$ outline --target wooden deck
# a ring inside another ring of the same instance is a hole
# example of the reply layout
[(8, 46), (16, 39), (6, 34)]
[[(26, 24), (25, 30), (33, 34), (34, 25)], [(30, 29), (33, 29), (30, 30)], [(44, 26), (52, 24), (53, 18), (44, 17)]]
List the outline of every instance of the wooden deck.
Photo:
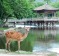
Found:
[(58, 22), (59, 21), (59, 17), (40, 17), (38, 18), (29, 18), (19, 19), (21, 20), (17, 19), (8, 19), (8, 22), (21, 22), (32, 21), (57, 21)]
[(39, 29), (40, 25), (44, 28), (50, 25), (52, 25), (53, 28), (55, 23), (56, 24), (58, 21), (59, 23), (59, 17), (51, 17), (53, 18), (49, 17), (43, 17), (45, 18), (39, 17), (41, 18), (29, 18), (19, 19), (21, 20), (17, 19), (8, 19), (8, 22), (7, 22), (9, 26), (11, 26), (15, 27), (15, 25), (24, 25), (37, 26)]

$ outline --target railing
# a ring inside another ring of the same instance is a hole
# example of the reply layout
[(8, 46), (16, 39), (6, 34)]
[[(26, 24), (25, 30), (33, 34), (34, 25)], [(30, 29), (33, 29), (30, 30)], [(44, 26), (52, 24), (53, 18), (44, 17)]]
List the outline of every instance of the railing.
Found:
[(25, 18), (20, 20), (23, 21), (28, 21), (33, 20), (31, 21), (36, 20), (58, 20), (59, 22), (59, 17), (39, 17), (37, 18)]
[(12, 19), (8, 20), (8, 22), (14, 22), (12, 23), (21, 22), (32, 21), (59, 21), (59, 17), (39, 17), (37, 18), (27, 18), (19, 19), (21, 20), (15, 19), (16, 20)]

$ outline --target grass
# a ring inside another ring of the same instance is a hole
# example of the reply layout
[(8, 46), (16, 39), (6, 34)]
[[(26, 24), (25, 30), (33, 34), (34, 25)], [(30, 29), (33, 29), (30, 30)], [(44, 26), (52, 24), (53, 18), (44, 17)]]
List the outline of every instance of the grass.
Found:
[[(28, 51), (32, 52), (35, 42), (36, 41), (46, 41), (47, 40), (47, 41), (52, 39), (51, 38), (52, 35), (49, 34), (47, 37), (45, 36), (43, 31), (39, 31), (31, 30), (28, 35), (26, 39), (25, 40), (21, 42), (21, 47), (20, 45), (21, 50)], [(17, 51), (18, 50), (18, 46), (17, 41), (15, 41), (11, 42), (11, 46), (10, 44), (11, 47), (11, 51)], [(5, 37), (1, 37), (0, 40), (0, 46), (1, 44), (0, 48), (2, 49), (5, 48), (5, 41), (6, 43)], [(55, 40), (58, 41), (59, 41), (59, 35), (58, 33), (55, 37)], [(0, 28), (0, 30), (3, 30), (7, 28), (5, 28)], [(50, 39), (49, 40), (49, 38), (50, 38)], [(45, 40), (45, 39), (46, 39), (46, 40)]]
[(18, 51), (12, 52), (10, 52), (5, 49), (0, 49), (0, 53), (4, 53), (5, 55), (6, 52), (10, 54), (32, 54), (32, 52), (26, 51), (28, 52), (20, 50), (18, 53)]
[[(25, 40), (21, 42), (21, 50), (24, 50), (24, 51), (31, 51), (32, 52), (36, 40), (38, 40), (38, 41), (48, 41), (48, 40), (51, 40), (53, 35), (50, 35), (50, 34), (47, 37), (45, 37), (44, 32), (41, 32), (37, 34), (37, 32), (34, 32), (34, 31), (33, 32), (31, 31), (29, 32), (28, 37)], [(12, 46), (12, 50), (17, 50), (17, 42), (16, 43), (14, 42), (12, 45), (14, 46)], [(59, 34), (58, 34), (54, 37), (56, 41), (59, 41)], [(46, 38), (46, 39), (45, 39)], [(16, 46), (16, 47), (15, 47)]]
[(33, 49), (34, 44), (37, 36), (36, 37), (35, 33), (33, 33), (30, 31), (28, 36), (25, 40), (21, 42), (21, 50), (32, 51)]
[[(33, 48), (35, 42), (37, 37), (36, 33), (34, 33), (31, 31), (30, 31), (27, 37), (24, 41), (21, 42), (21, 48), (20, 46), (21, 50), (25, 51), (29, 51), (32, 52)], [(18, 49), (18, 45), (17, 41), (12, 41), (10, 47), (11, 47), (11, 51), (17, 51)], [(0, 46), (1, 44), (0, 48), (2, 49), (6, 48), (5, 47), (6, 40), (5, 37), (0, 37)]]
[(0, 30), (4, 30), (9, 28), (3, 28), (5, 27), (1, 28), (0, 29)]
[[(32, 51), (33, 49), (34, 43), (36, 39), (37, 36), (35, 32), (34, 34), (32, 31), (30, 31), (27, 38), (23, 41), (21, 43), (21, 48), (20, 46), (21, 50), (28, 51)], [(11, 51), (17, 51), (18, 49), (18, 45), (17, 41), (12, 41), (10, 47), (11, 47)], [(0, 37), (0, 46), (1, 44), (0, 49), (4, 49), (5, 47), (6, 40), (5, 37)], [(4, 30), (8, 28), (0, 28), (0, 30)]]

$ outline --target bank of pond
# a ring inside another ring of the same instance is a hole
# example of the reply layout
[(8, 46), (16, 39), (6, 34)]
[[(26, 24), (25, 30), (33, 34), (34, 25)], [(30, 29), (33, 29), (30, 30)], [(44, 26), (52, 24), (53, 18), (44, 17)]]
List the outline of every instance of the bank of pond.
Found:
[[(42, 42), (44, 43), (45, 42), (45, 43), (48, 43), (49, 41), (51, 41), (51, 40), (55, 40), (55, 42), (59, 42), (59, 34), (53, 35), (51, 34), (46, 35), (44, 34), (44, 31), (39, 31), (39, 30), (30, 30), (30, 31), (26, 39), (24, 39), (24, 41), (22, 41), (20, 46), (20, 50), (24, 50), (24, 51), (31, 51), (32, 52), (36, 44), (39, 45), (38, 47), (40, 46), (40, 44), (38, 44), (38, 43), (42, 43)], [(11, 51), (17, 51), (18, 50), (18, 44), (17, 44), (17, 41), (11, 41), (10, 47)], [(5, 43), (6, 43), (6, 39), (5, 36), (4, 37), (0, 37), (0, 49), (5, 49)], [(37, 43), (37, 42), (39, 42)]]

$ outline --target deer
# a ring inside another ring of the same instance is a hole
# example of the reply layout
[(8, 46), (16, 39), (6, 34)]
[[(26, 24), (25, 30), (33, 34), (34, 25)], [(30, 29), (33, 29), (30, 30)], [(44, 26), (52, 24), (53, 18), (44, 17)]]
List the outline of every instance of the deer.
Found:
[(12, 29), (13, 30), (9, 30), (5, 32), (6, 42), (6, 43), (5, 45), (7, 50), (7, 47), (10, 52), (10, 42), (13, 41), (17, 41), (18, 43), (18, 52), (20, 49), (20, 42), (24, 40), (28, 35), (30, 28), (31, 27), (25, 27), (26, 32), (24, 34), (20, 32), (16, 31)]

